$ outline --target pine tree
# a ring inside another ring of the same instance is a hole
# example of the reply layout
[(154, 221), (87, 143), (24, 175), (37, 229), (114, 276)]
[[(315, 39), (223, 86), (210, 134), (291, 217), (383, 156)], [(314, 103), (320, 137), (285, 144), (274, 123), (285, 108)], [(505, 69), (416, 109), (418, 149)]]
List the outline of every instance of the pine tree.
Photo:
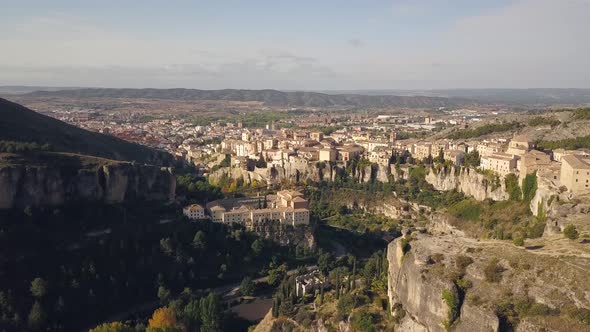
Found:
[(40, 302), (36, 300), (29, 314), (28, 319), (28, 323), (29, 327), (33, 330), (39, 330), (45, 323), (47, 317), (45, 312), (42, 307)]

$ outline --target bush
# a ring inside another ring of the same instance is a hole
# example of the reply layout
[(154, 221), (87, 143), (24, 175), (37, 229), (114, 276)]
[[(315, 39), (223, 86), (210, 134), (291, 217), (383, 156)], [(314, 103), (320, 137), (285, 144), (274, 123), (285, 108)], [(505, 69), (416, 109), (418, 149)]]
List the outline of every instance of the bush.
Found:
[(462, 201), (451, 206), (449, 210), (454, 216), (460, 219), (471, 221), (476, 221), (479, 219), (481, 212), (481, 207), (478, 203), (471, 199), (466, 199)]
[(499, 262), (497, 258), (493, 258), (485, 267), (484, 269), (484, 273), (486, 281), (490, 282), (497, 283), (501, 281), (502, 277), (503, 268), (498, 264)]
[(575, 240), (578, 239), (579, 235), (579, 233), (574, 225), (570, 224), (564, 228), (563, 233), (565, 237), (571, 240)]
[(377, 317), (373, 314), (363, 310), (358, 312), (353, 315), (351, 322), (351, 326), (354, 331), (363, 332), (376, 332), (377, 330), (375, 324), (377, 321)]
[(544, 117), (541, 116), (530, 119), (528, 122), (529, 126), (535, 127), (539, 126), (548, 125), (552, 127), (558, 126), (562, 122), (557, 119), (553, 117)]
[(442, 323), (445, 327), (446, 331), (450, 331), (450, 328), (455, 320), (459, 317), (459, 301), (455, 292), (448, 290), (443, 290), (442, 294), (442, 298), (448, 308), (448, 314), (447, 319)]
[(513, 244), (517, 246), (524, 246), (525, 242), (524, 240), (524, 236), (519, 232), (518, 232), (513, 235)]
[(448, 138), (455, 139), (467, 139), (481, 136), (493, 133), (499, 132), (503, 132), (515, 129), (518, 129), (522, 127), (522, 124), (515, 122), (493, 124), (489, 124), (478, 127), (474, 129), (468, 130), (463, 130), (455, 132), (449, 135)]
[(455, 264), (457, 268), (458, 269), (463, 272), (464, 272), (469, 265), (473, 263), (473, 259), (472, 258), (467, 256), (460, 255), (456, 257)]
[(534, 197), (536, 193), (537, 187), (537, 179), (536, 172), (533, 173), (525, 175), (527, 176), (523, 179), (522, 192), (522, 197), (524, 202), (529, 203), (531, 202)]

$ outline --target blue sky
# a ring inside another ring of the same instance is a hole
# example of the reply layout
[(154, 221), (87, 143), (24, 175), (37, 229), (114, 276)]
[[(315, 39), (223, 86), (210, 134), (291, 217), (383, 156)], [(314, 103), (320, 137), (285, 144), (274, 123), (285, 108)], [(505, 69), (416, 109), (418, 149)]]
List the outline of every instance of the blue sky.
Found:
[(268, 88), (307, 90), (330, 89), (399, 89), (525, 87), (590, 87), (590, 45), (587, 41), (590, 23), (586, 16), (590, 9), (590, 0), (406, 0), (274, 1), (190, 0), (99, 1), (31, 0), (9, 1), (0, 0), (0, 85), (22, 84), (27, 85), (127, 87), (180, 87), (210, 89), (225, 88)]

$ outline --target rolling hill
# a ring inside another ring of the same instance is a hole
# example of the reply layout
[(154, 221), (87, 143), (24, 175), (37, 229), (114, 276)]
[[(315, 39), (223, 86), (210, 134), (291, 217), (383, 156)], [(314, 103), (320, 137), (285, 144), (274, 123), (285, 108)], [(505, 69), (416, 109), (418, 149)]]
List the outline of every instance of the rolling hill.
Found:
[(24, 95), (31, 97), (58, 97), (81, 98), (138, 98), (192, 100), (231, 101), (251, 101), (260, 102), (267, 106), (290, 107), (328, 107), (337, 106), (360, 107), (404, 107), (419, 108), (440, 107), (473, 104), (470, 100), (459, 98), (413, 96), (378, 95), (342, 94), (328, 94), (313, 92), (287, 92), (275, 90), (237, 90), (233, 89), (217, 90), (175, 89), (117, 89), (95, 88), (86, 88), (84, 89), (76, 89), (56, 91), (35, 91)]
[(8, 141), (33, 142), (40, 144), (50, 144), (55, 151), (67, 152), (101, 157), (110, 159), (159, 164), (170, 161), (172, 157), (167, 153), (149, 148), (145, 146), (129, 142), (110, 136), (85, 130), (41, 114), (13, 102), (0, 98), (0, 140)]

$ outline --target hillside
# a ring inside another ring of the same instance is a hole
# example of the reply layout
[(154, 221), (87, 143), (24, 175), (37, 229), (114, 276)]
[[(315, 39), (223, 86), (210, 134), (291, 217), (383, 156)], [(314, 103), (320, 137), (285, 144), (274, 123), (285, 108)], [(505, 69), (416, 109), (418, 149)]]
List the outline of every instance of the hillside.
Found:
[(95, 156), (118, 160), (135, 161), (139, 162), (160, 164), (171, 159), (170, 155), (141, 145), (129, 142), (110, 136), (88, 131), (38, 113), (18, 104), (0, 98), (0, 141), (34, 142), (41, 145), (48, 144), (56, 151), (76, 153)]
[(401, 96), (389, 95), (373, 96), (354, 94), (328, 94), (312, 92), (286, 92), (275, 90), (236, 90), (232, 89), (218, 90), (172, 89), (111, 89), (90, 88), (86, 89), (54, 91), (37, 91), (24, 95), (31, 97), (59, 97), (82, 98), (140, 98), (161, 99), (231, 101), (249, 101), (260, 102), (268, 106), (276, 106), (321, 107), (340, 106), (363, 107), (439, 107), (472, 104), (469, 100), (458, 98), (430, 97), (418, 96)]

